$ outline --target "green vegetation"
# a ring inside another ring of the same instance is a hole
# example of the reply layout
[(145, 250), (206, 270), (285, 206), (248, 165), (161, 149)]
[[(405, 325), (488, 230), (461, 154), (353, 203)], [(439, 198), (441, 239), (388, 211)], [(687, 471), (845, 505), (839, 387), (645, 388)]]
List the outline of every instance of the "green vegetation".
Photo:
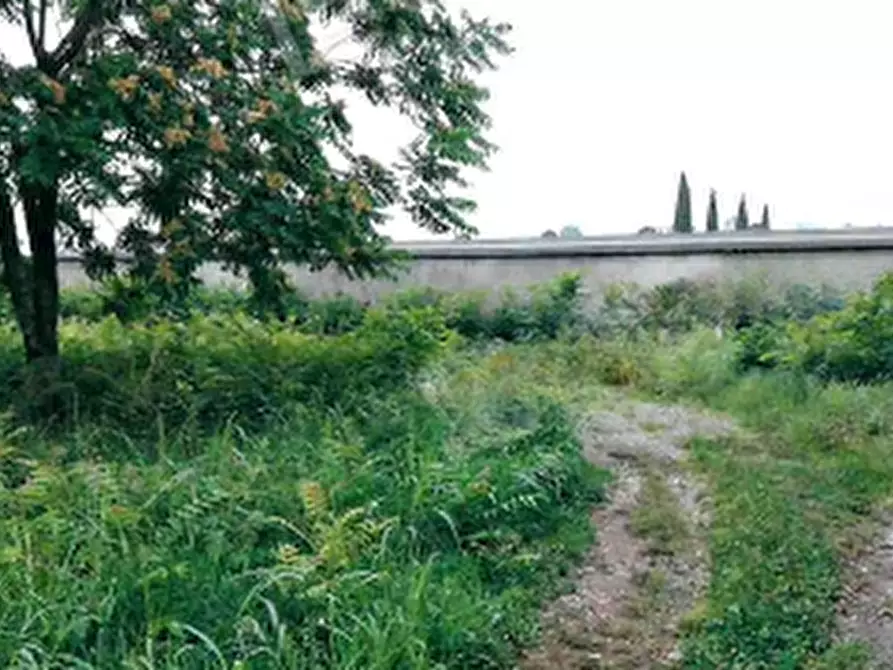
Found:
[(684, 171), (680, 177), (673, 225), (672, 230), (676, 233), (692, 233), (693, 229), (691, 199), (690, 189)]
[(630, 526), (635, 534), (647, 540), (650, 552), (657, 554), (674, 555), (685, 553), (690, 538), (687, 521), (679, 507), (679, 502), (665, 480), (655, 470), (648, 470), (645, 474), (640, 499), (640, 504), (633, 512), (630, 519)]
[[(464, 218), (475, 204), (461, 195), (466, 182), (465, 168), (483, 168), (495, 148), (485, 137), (490, 121), (483, 108), (489, 93), (476, 80), (511, 50), (505, 41), (509, 26), (449, 11), (437, 0), (408, 3), (281, 0), (272, 4), (235, 0), (130, 3), (101, 0), (38, 2), (0, 1), (0, 21), (30, 45), (31, 57), (16, 65), (0, 54), (0, 255), (3, 287), (9, 294), (28, 360), (38, 361), (52, 384), (59, 351), (57, 245), (80, 252), (94, 278), (114, 273), (114, 255), (97, 238), (87, 212), (114, 206), (135, 211), (116, 241), (116, 249), (135, 258), (127, 273), (167, 304), (183, 302), (194, 287), (197, 268), (212, 259), (248, 278), (258, 304), (278, 314), (289, 291), (282, 265), (292, 263), (318, 268), (331, 264), (356, 277), (387, 273), (396, 259), (376, 227), (392, 207), (402, 207), (416, 224), (435, 233), (474, 233)], [(345, 90), (360, 94), (373, 105), (405, 117), (420, 131), (389, 165), (357, 151), (342, 97)], [(353, 58), (317, 42), (318, 32), (337, 24), (349, 25)], [(48, 45), (46, 26), (55, 24), (63, 31), (55, 48)], [(29, 256), (20, 251), (19, 230), (26, 232)]]
[(855, 382), (868, 383), (889, 380), (893, 374), (893, 313), (890, 306), (893, 299), (893, 275), (879, 279), (872, 292), (853, 294), (840, 310), (814, 317), (803, 323), (787, 323), (783, 321), (773, 321), (745, 331), (738, 336), (742, 343), (741, 365), (758, 365), (809, 374), (827, 381)]
[(750, 223), (745, 196), (742, 194), (734, 223), (735, 230), (745, 230), (750, 227)]
[[(152, 296), (120, 281), (95, 294), (63, 294), (60, 332), (63, 360), (56, 390), (42, 388), (26, 372), (16, 327), (8, 315), (0, 332), (0, 364), (7, 378), (0, 450), (0, 662), (3, 667), (190, 668), (512, 668), (520, 649), (535, 642), (539, 607), (562, 586), (564, 573), (592, 542), (588, 510), (601, 499), (609, 475), (585, 463), (575, 429), (576, 419), (603, 402), (608, 385), (660, 401), (690, 403), (732, 414), (743, 430), (731, 438), (692, 441), (691, 465), (709, 481), (712, 503), (710, 587), (684, 627), (681, 668), (867, 668), (864, 647), (833, 644), (835, 603), (842, 589), (841, 561), (865, 543), (873, 512), (893, 499), (893, 394), (888, 384), (891, 276), (869, 292), (844, 299), (826, 289), (797, 286), (773, 292), (757, 279), (737, 286), (679, 282), (649, 290), (618, 286), (598, 308), (583, 310), (579, 277), (567, 276), (524, 295), (507, 295), (500, 301), (426, 291), (400, 295), (373, 309), (344, 297), (319, 302), (289, 295), (284, 321), (262, 319), (250, 294), (200, 290), (174, 311), (159, 307)], [(631, 521), (655, 553), (673, 552), (688, 541), (664, 481), (645, 472), (644, 500)]]
[(765, 230), (770, 230), (770, 221), (769, 210), (768, 205), (764, 205), (760, 222), (759, 227)]
[[(483, 168), (495, 149), (487, 140), (486, 92), (474, 79), (508, 51), (506, 26), (449, 13), (439, 2), (279, 2), (277, 12), (244, 0), (184, 3), (0, 2), (0, 19), (21, 29), (34, 57), (21, 67), (0, 56), (0, 367), (6, 382), (0, 391), (0, 666), (20, 670), (92, 669), (195, 670), (508, 670), (536, 639), (539, 610), (591, 543), (590, 508), (602, 500), (610, 474), (584, 461), (576, 421), (608, 397), (606, 385), (663, 402), (688, 402), (732, 414), (743, 429), (731, 438), (691, 441), (691, 464), (711, 486), (710, 588), (684, 625), (681, 669), (859, 669), (869, 654), (859, 643), (834, 644), (835, 606), (843, 587), (842, 561), (869, 540), (873, 513), (893, 501), (893, 275), (847, 300), (822, 287), (772, 287), (758, 280), (732, 285), (679, 281), (652, 289), (615, 286), (598, 306), (584, 309), (580, 278), (568, 275), (528, 293), (493, 297), (416, 291), (371, 308), (346, 296), (312, 302), (289, 289), (281, 265), (335, 266), (353, 276), (387, 275), (399, 260), (375, 227), (395, 205), (430, 232), (467, 234), (464, 168)], [(346, 88), (409, 118), (421, 132), (389, 166), (355, 151), (338, 91)], [(648, 470), (632, 524), (654, 553), (678, 553), (687, 542), (685, 521), (662, 477)], [(83, 212), (113, 205), (137, 210), (116, 244), (135, 259), (123, 278)], [(102, 290), (59, 295), (56, 242), (82, 253)], [(360, 54), (353, 61), (322, 54), (311, 31), (336, 21), (348, 23)], [(210, 258), (247, 277), (251, 293), (204, 290), (193, 275)], [(692, 233), (691, 190), (681, 174), (673, 231)], [(51, 9), (71, 20), (57, 47), (45, 44)], [(718, 229), (716, 199), (711, 193), (707, 229)], [(734, 228), (750, 227), (743, 195)], [(661, 575), (654, 571), (645, 591), (660, 592)], [(30, 256), (21, 253), (19, 231), (25, 230)]]
[[(693, 402), (737, 416), (747, 434), (723, 441), (697, 440), (690, 446), (696, 468), (712, 481), (714, 515), (711, 545), (712, 579), (705, 603), (687, 622), (683, 668), (867, 668), (867, 653), (857, 645), (832, 646), (836, 600), (841, 594), (841, 560), (866, 540), (852, 530), (870, 519), (872, 511), (888, 504), (893, 494), (893, 461), (889, 457), (893, 442), (893, 394), (888, 383), (884, 343), (891, 278), (886, 276), (870, 293), (853, 296), (844, 306), (814, 303), (815, 314), (790, 305), (784, 317), (768, 308), (736, 337), (719, 339), (713, 332), (682, 324), (675, 337), (658, 347), (654, 339), (588, 344), (590, 352), (577, 360), (590, 362), (586, 371), (613, 383), (616, 369), (641, 393), (668, 401)], [(763, 339), (787, 354), (774, 354), (778, 369), (742, 366), (743, 360), (752, 357), (753, 332), (782, 331), (781, 339)], [(872, 385), (852, 386), (852, 380), (873, 381)]]
[[(445, 325), (444, 310), (413, 297), (336, 322), (336, 334), (325, 334), (313, 319), (307, 331), (212, 308), (176, 320), (154, 318), (125, 324), (96, 310), (103, 300), (69, 295), (67, 310), (86, 309), (88, 318), (71, 316), (60, 325), (63, 359), (61, 405), (44, 406), (44, 390), (16, 382), (3, 389), (7, 412), (0, 452), (0, 661), (2, 667), (301, 668), (509, 668), (521, 645), (532, 642), (540, 603), (555, 590), (566, 567), (590, 544), (589, 509), (599, 499), (607, 475), (584, 462), (565, 390), (508, 353), (477, 354)], [(540, 339), (554, 336), (557, 325), (545, 311), (545, 297), (480, 314), (482, 333), (504, 332), (514, 313), (528, 311), (521, 328), (541, 327)], [(0, 361), (12, 378), (23, 366), (15, 326), (7, 323), (0, 337)], [(559, 304), (568, 290), (576, 303), (572, 278), (543, 290)], [(53, 411), (55, 425), (28, 421)], [(242, 297), (220, 294), (208, 301), (238, 302)]]
[(706, 227), (706, 232), (719, 232), (719, 219), (716, 193), (715, 189), (711, 189), (709, 199), (707, 216)]
[(573, 225), (566, 225), (560, 230), (559, 237), (566, 239), (582, 239), (584, 235), (579, 226)]

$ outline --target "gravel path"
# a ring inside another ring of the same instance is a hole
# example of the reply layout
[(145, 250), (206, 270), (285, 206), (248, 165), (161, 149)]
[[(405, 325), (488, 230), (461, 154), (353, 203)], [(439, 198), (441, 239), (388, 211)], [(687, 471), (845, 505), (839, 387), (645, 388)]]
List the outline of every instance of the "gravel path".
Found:
[[(542, 615), (543, 636), (540, 647), (527, 653), (518, 666), (522, 670), (653, 670), (676, 667), (680, 658), (677, 635), (683, 618), (696, 607), (710, 579), (706, 541), (710, 523), (710, 505), (702, 485), (685, 469), (686, 444), (694, 437), (721, 437), (735, 432), (734, 422), (683, 407), (617, 400), (611, 410), (592, 414), (580, 425), (585, 457), (594, 464), (611, 470), (614, 476), (608, 504), (592, 513), (598, 539), (574, 577), (574, 591), (549, 604)], [(893, 670), (893, 510), (869, 524), (875, 538), (844, 565), (845, 589), (838, 606), (837, 641), (864, 644), (872, 656), (871, 670)], [(662, 522), (669, 528), (663, 539), (682, 534), (682, 542), (657, 548), (649, 534), (660, 534)], [(663, 499), (653, 500), (655, 489), (668, 492)], [(645, 512), (645, 522), (636, 524)]]
[(893, 670), (893, 514), (887, 512), (880, 520), (880, 532), (875, 534), (875, 540), (846, 566), (844, 596), (839, 604), (837, 621), (840, 641), (862, 643), (869, 646), (873, 661), (872, 670)]
[[(608, 505), (593, 512), (597, 541), (575, 576), (573, 592), (550, 604), (543, 613), (543, 640), (541, 646), (527, 654), (519, 666), (524, 670), (584, 670), (589, 669), (636, 670), (670, 667), (679, 659), (677, 632), (682, 617), (693, 608), (708, 582), (705, 536), (709, 526), (709, 503), (700, 484), (682, 468), (686, 443), (695, 436), (719, 436), (731, 433), (735, 426), (728, 420), (710, 417), (683, 407), (621, 401), (611, 410), (590, 415), (580, 427), (586, 456), (592, 463), (609, 469), (615, 474)], [(674, 535), (684, 535), (684, 542), (672, 543)], [(663, 523), (670, 532), (661, 533)], [(653, 499), (664, 491), (664, 498)]]

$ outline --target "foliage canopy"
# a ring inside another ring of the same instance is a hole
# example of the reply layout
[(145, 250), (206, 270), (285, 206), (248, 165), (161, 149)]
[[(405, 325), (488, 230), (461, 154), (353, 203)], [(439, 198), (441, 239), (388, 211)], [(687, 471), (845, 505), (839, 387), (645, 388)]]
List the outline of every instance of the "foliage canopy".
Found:
[[(138, 212), (120, 232), (116, 249), (133, 257), (129, 272), (142, 284), (172, 300), (188, 294), (199, 266), (212, 259), (246, 276), (263, 303), (275, 307), (287, 288), (282, 263), (304, 264), (317, 269), (332, 263), (350, 275), (367, 276), (386, 271), (392, 258), (377, 227), (391, 208), (403, 208), (419, 226), (437, 233), (474, 233), (464, 217), (475, 204), (455, 193), (464, 186), (463, 167), (483, 167), (495, 148), (484, 136), (490, 120), (481, 107), (489, 95), (474, 76), (495, 66), (493, 58), (511, 51), (504, 39), (510, 27), (467, 15), (454, 18), (438, 0), (321, 0), (305, 6), (283, 0), (275, 7), (249, 0), (212, 0), (136, 3), (117, 0), (82, 0), (55, 5), (46, 0), (0, 0), (0, 16), (26, 32), (34, 62), (19, 67), (0, 55), (0, 236), (5, 286), (10, 292), (30, 360), (58, 355), (58, 311), (57, 246), (83, 254), (92, 277), (102, 277), (116, 270), (111, 249), (101, 244), (86, 212), (113, 205)], [(361, 93), (374, 106), (390, 108), (409, 119), (419, 132), (391, 165), (356, 151), (343, 92)], [(320, 50), (315, 29), (341, 25), (361, 53), (357, 58), (337, 59)], [(48, 47), (48, 24), (57, 11), (70, 26), (55, 46)], [(21, 254), (18, 230), (25, 230), (31, 257)], [(25, 226), (15, 225), (20, 206)]]

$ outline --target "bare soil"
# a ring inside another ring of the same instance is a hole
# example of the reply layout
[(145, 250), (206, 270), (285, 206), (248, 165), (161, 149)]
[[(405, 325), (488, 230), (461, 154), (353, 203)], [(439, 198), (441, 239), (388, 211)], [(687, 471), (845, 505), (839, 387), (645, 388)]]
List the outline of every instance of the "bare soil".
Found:
[(845, 583), (844, 594), (839, 603), (837, 621), (839, 641), (866, 645), (872, 658), (871, 669), (876, 670), (893, 670), (893, 512), (886, 511), (870, 524), (872, 535), (847, 562), (845, 569)]
[(542, 617), (543, 636), (540, 647), (528, 653), (518, 666), (523, 670), (641, 670), (673, 667), (679, 661), (678, 634), (680, 623), (696, 605), (706, 586), (709, 574), (705, 541), (710, 519), (709, 501), (700, 482), (684, 468), (685, 446), (693, 437), (726, 435), (734, 430), (733, 422), (680, 407), (621, 401), (611, 410), (590, 415), (581, 427), (585, 455), (591, 462), (614, 472), (608, 505), (595, 510), (592, 519), (598, 539), (574, 577), (574, 590), (547, 606)]

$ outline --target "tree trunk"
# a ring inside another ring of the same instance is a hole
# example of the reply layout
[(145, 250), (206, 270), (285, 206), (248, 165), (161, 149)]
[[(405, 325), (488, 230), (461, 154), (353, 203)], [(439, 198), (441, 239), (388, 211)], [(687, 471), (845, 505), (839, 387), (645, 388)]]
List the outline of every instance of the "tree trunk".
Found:
[(14, 207), (12, 199), (5, 183), (0, 183), (0, 252), (3, 264), (3, 282), (9, 292), (15, 317), (22, 335), (28, 361), (39, 357), (39, 348), (35, 326), (35, 319), (30, 287), (31, 281), (31, 274), (28, 261), (22, 256), (19, 247), (15, 223)]
[(39, 358), (53, 361), (54, 368), (59, 355), (58, 328), (59, 302), (59, 289), (55, 232), (57, 215), (58, 190), (54, 185), (50, 187), (31, 187), (24, 189), (22, 194), (31, 254), (31, 285), (34, 320), (34, 331), (37, 357), (29, 357), (30, 362)]
[(15, 316), (22, 335), (27, 361), (32, 364), (42, 360), (41, 367), (49, 371), (58, 367), (58, 326), (59, 296), (55, 234), (57, 192), (55, 188), (30, 188), (22, 193), (32, 259), (27, 259), (21, 255), (15, 223), (14, 204), (6, 183), (0, 180), (0, 258), (3, 264), (2, 281), (9, 292)]

